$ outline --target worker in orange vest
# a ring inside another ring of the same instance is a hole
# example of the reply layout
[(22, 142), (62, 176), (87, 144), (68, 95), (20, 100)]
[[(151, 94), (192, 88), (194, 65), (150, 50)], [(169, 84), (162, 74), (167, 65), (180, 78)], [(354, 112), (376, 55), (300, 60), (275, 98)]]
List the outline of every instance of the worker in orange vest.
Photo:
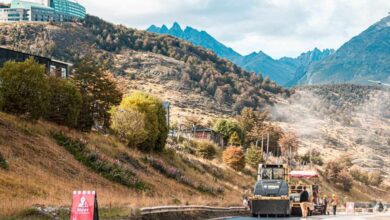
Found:
[(337, 196), (334, 194), (332, 195), (331, 204), (333, 208), (333, 214), (336, 215), (337, 205), (338, 200), (337, 202)]

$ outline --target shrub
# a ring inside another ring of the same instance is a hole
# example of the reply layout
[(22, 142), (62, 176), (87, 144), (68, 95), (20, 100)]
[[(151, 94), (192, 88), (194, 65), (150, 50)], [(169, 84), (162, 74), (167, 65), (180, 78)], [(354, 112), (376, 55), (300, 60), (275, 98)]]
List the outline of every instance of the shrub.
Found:
[(111, 129), (121, 138), (127, 141), (129, 147), (136, 147), (147, 139), (147, 132), (145, 126), (145, 114), (133, 109), (121, 109), (115, 108), (112, 113), (111, 122)]
[(375, 172), (371, 172), (369, 176), (369, 181), (370, 185), (375, 186), (380, 186), (380, 185), (383, 181), (384, 179), (380, 172), (381, 171), (373, 171)]
[[(314, 149), (311, 153), (311, 159), (312, 163), (317, 165), (322, 166), (323, 164), (323, 160), (319, 151), (315, 150)], [(309, 164), (310, 162), (310, 151), (307, 151), (304, 155), (299, 158), (301, 162), (301, 163), (305, 164)]]
[(173, 179), (182, 184), (188, 186), (201, 192), (206, 193), (212, 195), (217, 195), (217, 193), (224, 193), (219, 190), (220, 189), (215, 189), (211, 187), (204, 185), (201, 183), (196, 183), (187, 178), (184, 174), (184, 172), (175, 167), (171, 166), (167, 166), (163, 161), (155, 159), (152, 157), (146, 157), (145, 156), (144, 161), (150, 164), (153, 169), (154, 169), (166, 177), (169, 178)]
[(355, 167), (351, 169), (350, 172), (351, 175), (354, 179), (367, 185), (369, 185), (369, 177), (368, 173), (356, 167)]
[(84, 165), (107, 179), (118, 183), (128, 187), (143, 190), (147, 189), (146, 184), (138, 179), (133, 172), (115, 163), (113, 163), (102, 158), (97, 154), (89, 150), (86, 146), (86, 144), (76, 140), (73, 140), (61, 133), (56, 133), (51, 136), (56, 140), (57, 144), (63, 147), (70, 153), (80, 162)]
[(193, 145), (194, 145), (192, 141), (186, 139), (184, 140), (180, 143), (177, 146), (178, 150), (183, 152), (191, 154), (195, 154), (196, 150)]
[(49, 77), (48, 83), (49, 87), (49, 104), (46, 113), (44, 117), (48, 120), (56, 123), (70, 127), (74, 127), (77, 125), (77, 121), (81, 108), (82, 101), (80, 92), (77, 90), (76, 86), (69, 81), (61, 78), (55, 77)]
[(5, 169), (3, 170), (8, 170), (9, 168), (7, 160), (3, 157), (1, 153), (0, 154), (0, 168)]
[(348, 170), (352, 163), (351, 164), (351, 159), (347, 156), (343, 156), (327, 163), (325, 167), (325, 175), (327, 178), (327, 180), (336, 184), (341, 184), (343, 190), (348, 192), (351, 188), (352, 186), (352, 182), (353, 178)]
[(45, 66), (35, 62), (33, 58), (29, 58), (23, 62), (18, 62), (10, 61), (5, 63), (3, 68), (0, 69), (1, 87), (0, 85), (1, 103), (2, 109), (6, 112), (18, 115), (25, 115), (27, 118), (35, 120), (39, 119), (45, 112), (48, 105), (49, 92), (46, 74), (45, 73)]
[[(150, 95), (141, 92), (137, 92), (123, 99), (119, 106), (115, 107), (110, 111), (114, 112), (121, 111), (129, 112), (123, 116), (131, 116), (138, 115), (141, 117), (142, 113), (144, 120), (144, 125), (139, 127), (144, 127), (141, 133), (142, 135), (146, 135), (139, 142), (134, 144), (138, 149), (145, 151), (162, 151), (164, 148), (168, 134), (168, 127), (166, 121), (166, 113), (160, 100)], [(117, 123), (117, 125), (113, 122), (111, 126), (113, 129), (118, 131), (120, 126)], [(135, 129), (128, 127), (123, 127), (122, 134), (126, 134), (128, 133), (126, 129)], [(116, 122), (120, 123), (119, 121)]]
[(257, 168), (260, 163), (264, 162), (263, 157), (262, 151), (254, 146), (251, 146), (253, 147), (247, 149), (246, 153), (245, 158), (246, 163), (250, 165), (251, 167), (256, 168)]
[(203, 158), (208, 159), (213, 159), (216, 155), (217, 152), (215, 144), (209, 141), (200, 141), (196, 142), (196, 155)]
[(340, 163), (339, 163), (335, 161), (330, 161), (326, 164), (325, 169), (325, 176), (326, 176), (328, 181), (332, 182), (336, 182), (338, 178), (339, 174), (343, 168)]
[(223, 153), (223, 162), (229, 166), (236, 170), (240, 170), (244, 168), (245, 166), (245, 156), (243, 151), (242, 148), (238, 147), (230, 146), (232, 147), (228, 147)]
[(337, 183), (339, 183), (341, 184), (344, 191), (349, 192), (352, 187), (352, 178), (350, 174), (349, 174), (347, 169), (343, 169), (339, 174), (338, 176)]

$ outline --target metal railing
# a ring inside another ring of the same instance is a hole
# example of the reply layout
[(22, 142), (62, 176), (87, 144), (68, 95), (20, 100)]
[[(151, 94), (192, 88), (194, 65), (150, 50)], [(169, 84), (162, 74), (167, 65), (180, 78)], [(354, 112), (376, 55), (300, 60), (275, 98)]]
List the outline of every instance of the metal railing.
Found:
[(218, 207), (204, 206), (194, 205), (190, 205), (188, 206), (167, 206), (149, 207), (141, 208), (141, 215), (155, 214), (158, 213), (179, 212), (202, 211), (213, 212), (239, 212), (244, 211), (247, 209), (244, 207)]

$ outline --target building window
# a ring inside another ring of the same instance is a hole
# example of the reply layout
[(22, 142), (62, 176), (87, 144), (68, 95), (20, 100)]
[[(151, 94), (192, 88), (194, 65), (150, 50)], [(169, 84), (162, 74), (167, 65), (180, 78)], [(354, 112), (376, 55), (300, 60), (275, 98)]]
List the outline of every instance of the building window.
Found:
[(63, 78), (67, 78), (67, 72), (66, 68), (61, 68), (61, 77)]

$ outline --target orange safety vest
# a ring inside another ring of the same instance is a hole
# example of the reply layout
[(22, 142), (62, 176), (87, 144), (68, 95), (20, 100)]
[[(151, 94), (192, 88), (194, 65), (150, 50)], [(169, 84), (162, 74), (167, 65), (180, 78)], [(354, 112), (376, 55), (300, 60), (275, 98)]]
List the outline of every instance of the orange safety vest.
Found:
[(337, 197), (334, 197), (332, 200), (332, 204), (333, 206), (337, 206)]

